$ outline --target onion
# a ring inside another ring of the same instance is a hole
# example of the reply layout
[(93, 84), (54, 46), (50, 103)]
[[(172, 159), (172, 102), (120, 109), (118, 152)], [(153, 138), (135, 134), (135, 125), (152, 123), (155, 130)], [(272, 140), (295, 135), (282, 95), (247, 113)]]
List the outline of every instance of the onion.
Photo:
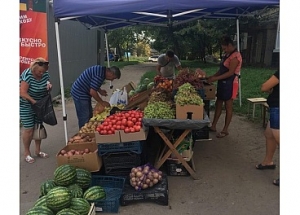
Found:
[(145, 182), (148, 186), (149, 184), (151, 181), (151, 180), (147, 178)]
[(137, 169), (136, 168), (132, 168), (131, 172), (134, 173), (138, 172), (137, 171)]
[(157, 184), (158, 183), (158, 179), (153, 179), (153, 184)]
[(152, 187), (154, 185), (153, 182), (150, 182), (149, 185), (149, 187)]
[(138, 167), (137, 168), (138, 171), (142, 171), (142, 169), (140, 166)]
[(139, 187), (137, 186), (135, 186), (135, 190), (139, 190)]
[(75, 155), (80, 155), (80, 152), (79, 151), (75, 151)]
[(131, 178), (135, 177), (135, 173), (131, 172), (130, 174), (130, 178)]
[(158, 174), (161, 175), (162, 175), (162, 171), (158, 171)]
[(84, 148), (84, 152), (89, 153), (90, 151), (87, 147), (85, 150)]
[(140, 177), (144, 174), (140, 171), (138, 171), (137, 173), (136, 171), (136, 176), (139, 177)]
[(144, 168), (143, 173), (147, 175), (149, 173), (149, 169), (145, 169)]
[(159, 175), (158, 178), (159, 181), (163, 180), (162, 179), (162, 175)]
[(61, 150), (61, 152), (59, 152), (63, 155), (66, 154), (66, 150)]
[(154, 172), (153, 175), (154, 179), (158, 179), (159, 175), (157, 172)]
[(130, 179), (132, 180), (130, 181), (135, 182), (136, 180), (136, 178), (134, 177)]
[(142, 187), (142, 189), (147, 189), (148, 188), (148, 184), (143, 184)]

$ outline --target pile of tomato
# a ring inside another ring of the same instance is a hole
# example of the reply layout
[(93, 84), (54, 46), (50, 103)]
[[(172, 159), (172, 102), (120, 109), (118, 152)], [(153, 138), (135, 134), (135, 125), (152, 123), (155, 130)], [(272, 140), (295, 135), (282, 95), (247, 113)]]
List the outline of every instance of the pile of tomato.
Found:
[(126, 133), (131, 133), (138, 132), (141, 130), (142, 124), (143, 112), (139, 110), (132, 110), (128, 111), (122, 111), (109, 116), (99, 125), (98, 125), (96, 129), (99, 133), (101, 135), (106, 135), (115, 134), (115, 132), (119, 130), (123, 130)]

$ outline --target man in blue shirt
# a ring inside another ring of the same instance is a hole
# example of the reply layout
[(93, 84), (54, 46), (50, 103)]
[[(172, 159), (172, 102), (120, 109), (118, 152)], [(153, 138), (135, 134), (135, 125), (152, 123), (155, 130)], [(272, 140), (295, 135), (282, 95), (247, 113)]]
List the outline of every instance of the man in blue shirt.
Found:
[(103, 96), (107, 96), (107, 92), (101, 89), (101, 86), (105, 80), (113, 81), (115, 79), (120, 79), (121, 75), (120, 68), (113, 66), (109, 68), (103, 67), (105, 66), (96, 65), (86, 69), (76, 80), (72, 85), (71, 94), (75, 105), (77, 117), (78, 119), (79, 129), (87, 123), (93, 115), (93, 111), (91, 103), (91, 99), (92, 97), (101, 105), (105, 107), (111, 106), (108, 102), (102, 100), (98, 94), (98, 92)]

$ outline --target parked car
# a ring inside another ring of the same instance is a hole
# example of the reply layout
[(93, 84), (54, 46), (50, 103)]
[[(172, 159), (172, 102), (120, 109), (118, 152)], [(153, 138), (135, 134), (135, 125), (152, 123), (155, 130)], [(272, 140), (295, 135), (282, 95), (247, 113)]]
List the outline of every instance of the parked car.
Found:
[(156, 55), (152, 55), (154, 56), (150, 56), (148, 59), (149, 62), (157, 62), (158, 61), (158, 57), (160, 56)]

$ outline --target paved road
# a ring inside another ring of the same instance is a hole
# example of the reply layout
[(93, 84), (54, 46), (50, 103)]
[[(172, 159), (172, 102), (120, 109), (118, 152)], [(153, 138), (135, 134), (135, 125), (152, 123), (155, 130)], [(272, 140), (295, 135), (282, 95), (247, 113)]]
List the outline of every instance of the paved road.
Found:
[[(212, 141), (197, 142), (194, 151), (194, 158), (197, 174), (201, 180), (194, 181), (191, 177), (168, 177), (169, 185), (169, 206), (163, 206), (153, 203), (141, 203), (120, 207), (120, 214), (127, 215), (139, 214), (144, 215), (162, 214), (167, 215), (198, 215), (202, 214), (209, 215), (264, 215), (268, 214), (279, 215), (279, 188), (272, 184), (272, 180), (278, 176), (279, 172), (279, 167), (275, 170), (261, 171), (255, 169), (254, 166), (262, 160), (265, 150), (262, 124), (254, 124), (243, 118), (235, 115), (230, 126), (230, 135), (222, 139), (215, 138), (213, 133), (211, 133)], [(39, 195), (39, 187), (41, 183), (47, 179), (53, 178), (53, 173), (56, 167), (56, 163), (55, 154), (65, 145), (64, 138), (62, 115), (62, 109), (59, 105), (56, 109), (58, 121), (58, 125), (54, 126), (46, 126), (48, 133), (48, 138), (43, 141), (42, 150), (50, 154), (50, 159), (37, 159), (34, 164), (24, 163), (22, 153), (24, 149), (20, 140), (20, 214), (24, 215), (37, 199)], [(114, 82), (114, 87), (120, 87), (131, 81), (138, 83), (140, 76), (145, 72), (154, 67), (154, 64), (147, 63), (142, 65), (126, 67), (122, 75), (123, 79)], [(68, 135), (72, 135), (78, 132), (77, 121), (74, 106), (71, 101), (66, 104)], [(274, 162), (279, 163), (277, 151)], [(223, 122), (222, 120), (218, 128), (220, 128)], [(220, 119), (223, 120), (223, 114)], [(109, 87), (107, 83), (105, 87)]]

